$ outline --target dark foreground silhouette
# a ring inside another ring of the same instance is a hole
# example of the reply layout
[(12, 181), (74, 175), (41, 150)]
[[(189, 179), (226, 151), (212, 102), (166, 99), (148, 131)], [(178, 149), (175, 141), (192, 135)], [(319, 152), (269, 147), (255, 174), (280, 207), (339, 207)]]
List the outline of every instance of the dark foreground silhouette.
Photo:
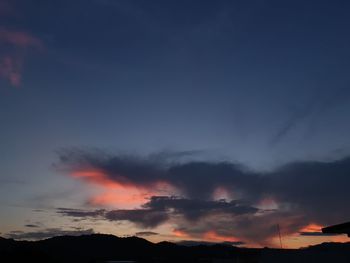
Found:
[(76, 236), (62, 236), (34, 242), (28, 241), (17, 241), (10, 239), (0, 238), (0, 262), (8, 263), (9, 262), (42, 262), (49, 263), (53, 262), (57, 263), (108, 262), (119, 261), (150, 262), (228, 262), (247, 262), (251, 263), (260, 262), (331, 262), (350, 262), (350, 243), (326, 243), (302, 249), (270, 249), (266, 248), (260, 249), (239, 248), (226, 245), (201, 245), (188, 247), (167, 242), (163, 242), (155, 244), (141, 238), (136, 237), (120, 238), (112, 235), (92, 234), (94, 235)]
[(344, 223), (330, 226), (323, 228), (322, 227), (322, 232), (326, 234), (347, 234), (350, 238), (350, 222), (348, 222)]

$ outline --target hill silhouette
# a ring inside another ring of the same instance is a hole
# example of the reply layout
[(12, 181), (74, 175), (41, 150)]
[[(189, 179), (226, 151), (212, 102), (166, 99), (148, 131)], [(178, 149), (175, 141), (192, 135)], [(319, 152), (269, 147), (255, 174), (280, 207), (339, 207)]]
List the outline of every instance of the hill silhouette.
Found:
[(328, 262), (332, 261), (337, 262), (350, 262), (350, 243), (325, 243), (315, 246), (302, 249), (290, 249), (286, 250), (278, 249), (258, 249), (240, 248), (223, 244), (205, 244), (186, 246), (168, 242), (153, 243), (138, 237), (129, 237), (123, 238), (111, 235), (101, 234), (91, 234), (93, 235), (73, 236), (60, 236), (38, 241), (17, 241), (10, 239), (0, 238), (0, 262), (28, 262), (63, 263), (101, 262), (122, 260), (126, 260), (140, 262), (251, 262)]

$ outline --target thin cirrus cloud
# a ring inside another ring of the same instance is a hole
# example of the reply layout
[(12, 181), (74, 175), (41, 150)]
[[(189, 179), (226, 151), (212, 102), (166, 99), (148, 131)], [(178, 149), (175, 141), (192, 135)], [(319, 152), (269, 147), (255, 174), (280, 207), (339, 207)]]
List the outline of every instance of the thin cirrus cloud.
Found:
[(41, 51), (44, 49), (44, 45), (40, 39), (26, 32), (22, 31), (11, 30), (6, 28), (0, 28), (0, 47), (5, 51), (0, 54), (0, 76), (5, 79), (9, 81), (12, 86), (19, 87), (22, 82), (22, 72), (26, 54), (30, 49)]
[[(103, 154), (96, 152), (69, 150), (60, 153), (60, 160), (57, 167), (71, 175), (73, 178), (101, 186), (101, 180), (87, 180), (83, 177), (75, 177), (74, 173), (84, 171), (99, 171), (107, 182), (106, 189), (112, 182), (122, 187), (131, 187), (149, 189), (149, 194), (138, 207), (123, 209), (113, 209), (99, 214), (99, 218), (111, 221), (129, 221), (141, 228), (147, 228), (151, 229), (171, 221), (175, 228), (188, 237), (206, 238), (212, 240), (215, 236), (219, 239), (231, 241), (229, 237), (243, 242), (264, 245), (269, 244), (277, 234), (276, 226), (279, 224), (284, 235), (297, 235), (309, 226), (320, 226), (308, 232), (319, 232), (322, 226), (339, 222), (346, 221), (350, 216), (350, 212), (346, 209), (350, 194), (348, 190), (350, 167), (350, 158), (326, 162), (308, 161), (291, 163), (270, 172), (257, 172), (231, 162), (189, 161), (179, 161), (160, 158), (158, 162), (154, 158)], [(168, 186), (173, 190), (161, 195), (155, 195), (153, 188), (159, 181)], [(217, 189), (224, 189), (231, 201), (214, 199)], [(66, 212), (67, 217), (75, 214)], [(273, 209), (269, 204), (273, 202)], [(267, 205), (265, 200), (270, 200)]]
[(43, 43), (37, 38), (28, 33), (21, 31), (15, 31), (3, 28), (1, 28), (0, 31), (0, 40), (1, 42), (10, 44), (18, 47), (23, 48), (33, 47), (39, 49), (43, 49)]

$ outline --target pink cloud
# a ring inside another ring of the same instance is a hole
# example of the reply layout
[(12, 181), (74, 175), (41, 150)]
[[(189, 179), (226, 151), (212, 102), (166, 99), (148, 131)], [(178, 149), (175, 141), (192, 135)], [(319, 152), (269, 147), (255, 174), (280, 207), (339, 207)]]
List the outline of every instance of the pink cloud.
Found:
[(138, 207), (145, 203), (145, 201), (153, 196), (168, 193), (176, 194), (174, 189), (171, 186), (164, 182), (158, 181), (151, 185), (140, 185), (129, 182), (121, 181), (119, 182), (108, 178), (108, 176), (101, 171), (95, 170), (82, 170), (73, 172), (69, 175), (75, 179), (79, 179), (93, 186), (97, 186), (104, 191), (95, 193), (88, 203), (92, 205), (113, 206), (117, 206), (120, 208), (131, 208)]
[(4, 49), (8, 52), (0, 54), (0, 77), (1, 77), (9, 81), (13, 86), (18, 87), (21, 85), (22, 74), (22, 70), (25, 59), (25, 51), (30, 48), (38, 50), (43, 50), (44, 46), (41, 40), (35, 37), (28, 33), (21, 31), (14, 31), (3, 28), (0, 28), (0, 45), (7, 48)]
[(21, 31), (13, 31), (2, 28), (0, 30), (0, 42), (10, 44), (20, 48), (25, 48), (32, 47), (40, 49), (44, 48), (43, 47), (41, 40), (25, 32)]
[(22, 63), (21, 59), (15, 59), (14, 57), (8, 56), (3, 56), (5, 57), (1, 58), (0, 65), (0, 76), (8, 80), (12, 85), (16, 87), (20, 86), (21, 82), (21, 73)]

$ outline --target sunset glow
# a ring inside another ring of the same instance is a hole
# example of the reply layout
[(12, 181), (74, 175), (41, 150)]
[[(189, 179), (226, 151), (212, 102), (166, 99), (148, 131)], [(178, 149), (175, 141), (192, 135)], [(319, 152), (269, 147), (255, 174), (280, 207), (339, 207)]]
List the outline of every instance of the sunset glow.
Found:
[(230, 236), (219, 235), (217, 232), (213, 231), (209, 231), (203, 234), (203, 240), (214, 242), (222, 242), (226, 241), (233, 242), (237, 242), (240, 240), (234, 237)]
[(330, 242), (350, 244), (350, 120), (350, 1), (290, 1), (140, 0), (52, 0), (48, 1), (0, 0), (0, 198), (0, 238), (37, 240), (64, 235), (102, 233), (125, 237), (134, 236), (156, 242), (184, 242), (184, 245), (220, 243), (250, 248), (299, 248)]
[(172, 232), (174, 235), (175, 236), (179, 238), (185, 239), (190, 237), (186, 232), (178, 229), (174, 229)]
[(72, 173), (72, 177), (75, 178), (80, 179), (100, 188), (102, 192), (90, 198), (90, 204), (95, 205), (109, 206), (123, 208), (129, 208), (138, 207), (143, 204), (146, 200), (148, 198), (155, 194), (152, 190), (146, 188), (124, 183), (123, 184), (116, 181), (110, 179), (103, 173), (99, 171), (80, 171)]
[(321, 229), (325, 226), (323, 226), (316, 224), (312, 223), (304, 227), (299, 231), (302, 232), (307, 232), (305, 233), (312, 232), (321, 232)]

